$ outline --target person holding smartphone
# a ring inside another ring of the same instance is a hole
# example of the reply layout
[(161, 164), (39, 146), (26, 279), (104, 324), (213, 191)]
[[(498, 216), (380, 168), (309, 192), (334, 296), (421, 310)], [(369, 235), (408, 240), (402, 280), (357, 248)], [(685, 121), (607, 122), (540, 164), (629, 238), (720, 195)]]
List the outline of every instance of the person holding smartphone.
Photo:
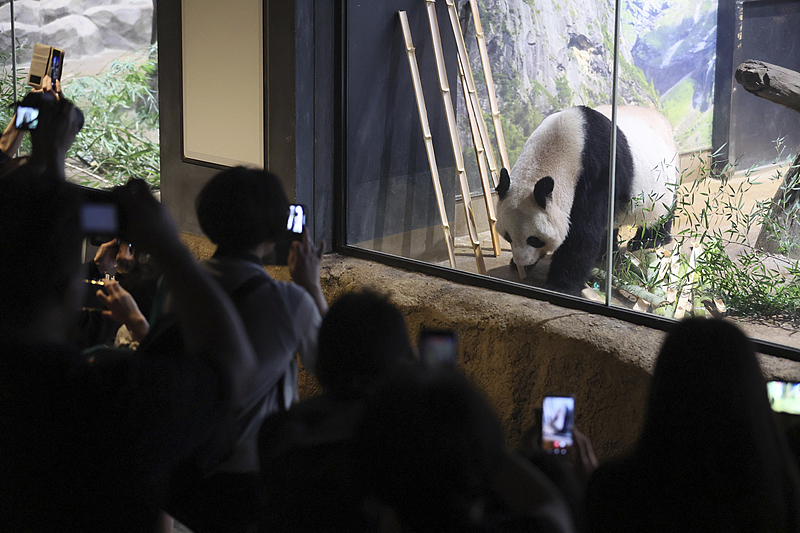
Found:
[(18, 104), (18, 109), (23, 107), (30, 108), (25, 115), (36, 120), (28, 121), (19, 120), (23, 116), (16, 113), (12, 121), (4, 134), (5, 140), (0, 144), (6, 156), (10, 158), (21, 142), (23, 133), (27, 129), (31, 136), (31, 154), (6, 160), (0, 171), (0, 176), (8, 175), (24, 165), (41, 174), (62, 180), (66, 180), (65, 169), (66, 154), (83, 126), (84, 118), (83, 112), (62, 94), (60, 82), (56, 81), (55, 86), (46, 75), (41, 90), (31, 90)]
[(675, 325), (663, 344), (654, 368), (644, 424), (637, 444), (632, 452), (616, 460), (600, 465), (592, 477), (587, 492), (587, 510), (591, 532), (764, 532), (800, 532), (800, 475), (770, 408), (761, 367), (749, 339), (738, 327), (728, 321), (693, 318)]
[[(26, 129), (17, 126), (18, 118), (16, 111), (7, 127), (0, 138), (0, 169), (7, 162), (12, 159), (18, 150), (22, 142)], [(62, 98), (60, 83), (57, 79), (54, 84), (49, 76), (44, 76), (42, 83), (41, 88), (30, 91), (32, 93), (41, 93), (46, 92), (51, 93), (57, 99)]]
[(202, 189), (196, 201), (196, 210), (201, 229), (218, 248), (212, 258), (203, 262), (203, 266), (231, 297), (242, 319), (257, 355), (257, 366), (246, 399), (236, 407), (239, 431), (237, 442), (228, 458), (216, 467), (211, 475), (185, 471), (176, 477), (171, 505), (166, 510), (197, 533), (208, 531), (242, 531), (254, 523), (258, 506), (259, 464), (257, 443), (258, 431), (264, 418), (273, 413), (286, 410), (297, 399), (298, 353), (305, 369), (314, 374), (316, 359), (317, 336), (327, 305), (320, 284), (320, 265), (325, 243), (316, 246), (305, 231), (301, 241), (292, 242), (287, 264), (294, 283), (276, 281), (263, 269), (263, 263), (279, 242), (289, 239), (287, 225), (290, 215), (289, 202), (277, 176), (264, 170), (236, 167), (218, 173)]

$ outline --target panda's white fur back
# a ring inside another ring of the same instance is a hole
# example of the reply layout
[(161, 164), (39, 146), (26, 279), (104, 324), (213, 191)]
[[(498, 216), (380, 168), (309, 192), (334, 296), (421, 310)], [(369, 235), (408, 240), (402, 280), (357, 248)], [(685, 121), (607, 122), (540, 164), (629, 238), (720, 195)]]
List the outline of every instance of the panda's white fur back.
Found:
[[(617, 111), (617, 125), (626, 136), (634, 164), (631, 205), (627, 212), (615, 222), (615, 226), (651, 224), (669, 215), (674, 205), (676, 188), (678, 180), (678, 154), (672, 127), (666, 117), (654, 109), (633, 106), (620, 106)], [(611, 119), (611, 106), (605, 105), (594, 109)]]
[[(574, 194), (579, 179), (584, 171), (582, 155), (587, 139), (585, 108), (574, 107), (562, 110), (545, 118), (528, 139), (511, 171), (510, 186), (497, 206), (497, 228), (500, 235), (510, 239), (513, 257), (516, 264), (524, 266), (533, 264), (545, 254), (557, 250), (569, 235)], [(641, 224), (650, 225), (669, 215), (674, 204), (675, 188), (678, 179), (676, 146), (673, 139), (672, 129), (666, 118), (655, 110), (633, 106), (618, 107), (618, 126), (627, 139), (633, 162), (631, 181), (631, 208), (618, 215), (615, 226)], [(532, 194), (537, 182), (546, 176), (553, 178), (552, 196), (545, 210), (537, 206)], [(525, 243), (530, 235), (546, 243), (537, 249)], [(611, 106), (601, 106), (596, 111), (610, 118)]]
[[(501, 235), (538, 235), (548, 244), (543, 249), (533, 249), (521, 241), (511, 242), (513, 258), (520, 265), (534, 264), (541, 256), (558, 248), (568, 234), (575, 186), (582, 171), (581, 157), (584, 143), (584, 116), (578, 108), (569, 108), (545, 118), (528, 139), (511, 171), (512, 186), (503, 201), (498, 204), (498, 230)], [(535, 183), (543, 176), (551, 176), (554, 180), (553, 201), (547, 212), (536, 207), (531, 196)]]

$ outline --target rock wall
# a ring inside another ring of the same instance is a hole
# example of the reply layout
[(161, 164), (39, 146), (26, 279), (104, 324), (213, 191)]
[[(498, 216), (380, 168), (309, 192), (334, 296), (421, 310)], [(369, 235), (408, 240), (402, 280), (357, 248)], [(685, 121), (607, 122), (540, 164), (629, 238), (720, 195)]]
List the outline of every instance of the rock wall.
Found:
[[(412, 339), (416, 338), (422, 326), (457, 330), (460, 342), (459, 366), (471, 380), (481, 388), (499, 413), (510, 445), (515, 446), (534, 421), (534, 410), (548, 393), (566, 393), (576, 396), (576, 426), (588, 435), (600, 459), (620, 453), (635, 442), (644, 412), (650, 374), (663, 336), (662, 332), (601, 316), (567, 309), (532, 299), (453, 283), (442, 279), (335, 254), (325, 255), (322, 267), (322, 285), (329, 303), (345, 293), (365, 286), (387, 293), (405, 315)], [(760, 359), (766, 375), (771, 378), (800, 381), (800, 364), (765, 356)], [(203, 238), (184, 234), (184, 241), (197, 257), (206, 258), (213, 254), (213, 245)], [(301, 372), (300, 381), (301, 395), (305, 397), (318, 393), (319, 387), (313, 377)], [(276, 279), (289, 280), (286, 267), (267, 267)]]
[[(543, 117), (558, 109), (579, 104), (591, 106), (610, 103), (614, 25), (614, 3), (591, 0), (479, 0), (479, 6), (488, 52), (509, 147), (512, 166), (524, 142)], [(677, 131), (680, 150), (685, 151), (709, 147), (716, 43), (716, 0), (631, 0), (622, 3), (620, 47), (619, 94), (622, 103), (664, 108)], [(465, 25), (473, 72), (482, 73), (472, 22)], [(471, 146), (468, 125), (463, 119), (460, 129), (464, 146)], [(458, 0), (462, 19), (467, 19), (468, 0)], [(486, 99), (482, 76), (476, 78), (481, 98)], [(483, 110), (489, 110), (488, 102), (483, 101)], [(460, 116), (467, 112), (461, 103)]]
[[(125, 51), (139, 50), (151, 43), (154, 0), (135, 0), (131, 1), (109, 0), (14, 0), (15, 36), (19, 44), (19, 65), (26, 67), (30, 61), (32, 46), (38, 42), (64, 49), (68, 60), (96, 55), (109, 49)], [(10, 38), (0, 40), (0, 53), (10, 54), (11, 5), (6, 3), (0, 7), (0, 33)]]

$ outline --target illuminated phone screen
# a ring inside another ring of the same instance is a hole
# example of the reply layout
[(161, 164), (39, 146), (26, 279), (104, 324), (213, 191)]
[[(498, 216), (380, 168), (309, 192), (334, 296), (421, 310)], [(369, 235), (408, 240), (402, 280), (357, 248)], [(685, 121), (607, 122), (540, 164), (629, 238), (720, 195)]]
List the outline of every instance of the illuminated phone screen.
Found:
[(302, 234), (306, 220), (304, 209), (302, 205), (296, 204), (298, 205), (290, 205), (287, 223), (287, 230), (295, 234)]
[(797, 415), (800, 414), (800, 383), (793, 382), (771, 381), (767, 383), (767, 390), (769, 401), (773, 411)]
[(544, 399), (542, 407), (542, 448), (549, 453), (558, 454), (565, 454), (573, 443), (572, 429), (574, 420), (574, 397), (549, 396)]
[(26, 129), (31, 130), (36, 129), (38, 125), (39, 109), (34, 107), (18, 106), (16, 112), (16, 121), (15, 125), (17, 129)]

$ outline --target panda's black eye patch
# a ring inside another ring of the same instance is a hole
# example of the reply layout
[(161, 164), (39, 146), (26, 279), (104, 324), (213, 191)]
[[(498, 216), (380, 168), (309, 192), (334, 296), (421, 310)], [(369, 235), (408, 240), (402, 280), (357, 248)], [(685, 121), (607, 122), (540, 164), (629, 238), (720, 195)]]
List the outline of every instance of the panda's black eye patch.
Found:
[(545, 243), (540, 239), (536, 237), (532, 236), (531, 236), (527, 238), (526, 243), (530, 246), (536, 248), (540, 248), (545, 246)]
[(503, 237), (509, 243), (513, 242), (512, 241), (508, 232), (506, 232)]

